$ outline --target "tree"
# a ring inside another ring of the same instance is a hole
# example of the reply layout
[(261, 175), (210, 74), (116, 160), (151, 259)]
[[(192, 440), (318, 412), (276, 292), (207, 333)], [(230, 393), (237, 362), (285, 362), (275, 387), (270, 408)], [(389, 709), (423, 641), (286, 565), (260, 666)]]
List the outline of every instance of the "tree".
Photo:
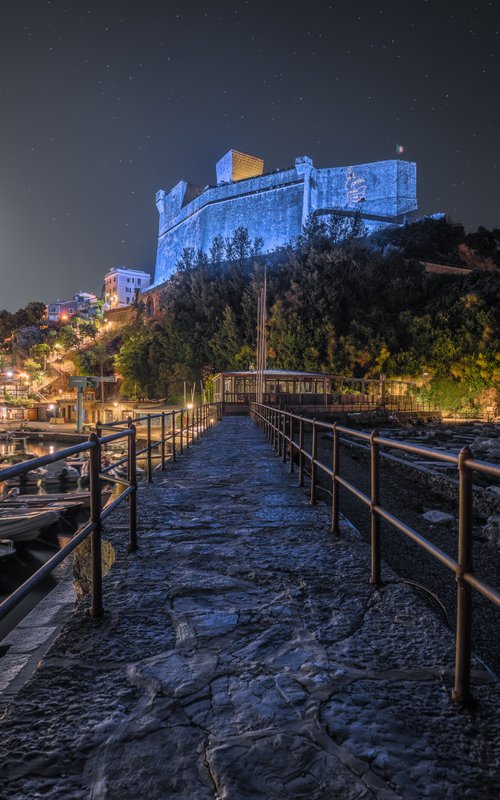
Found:
[(241, 350), (242, 346), (242, 342), (235, 315), (230, 306), (225, 305), (220, 325), (211, 339), (209, 345), (212, 353), (214, 366), (217, 371), (224, 371), (233, 370), (238, 368), (237, 357)]
[(23, 365), (25, 372), (27, 372), (30, 378), (30, 383), (42, 383), (45, 376), (44, 371), (40, 362), (32, 358), (29, 358), (24, 361), (24, 365)]
[(57, 342), (63, 350), (68, 350), (74, 347), (78, 344), (79, 340), (78, 333), (72, 325), (64, 325), (59, 331), (57, 337)]
[(358, 210), (352, 215), (341, 214), (337, 212), (330, 215), (327, 225), (327, 234), (332, 245), (345, 244), (350, 243), (354, 240), (366, 235), (366, 228), (362, 219), (361, 212)]

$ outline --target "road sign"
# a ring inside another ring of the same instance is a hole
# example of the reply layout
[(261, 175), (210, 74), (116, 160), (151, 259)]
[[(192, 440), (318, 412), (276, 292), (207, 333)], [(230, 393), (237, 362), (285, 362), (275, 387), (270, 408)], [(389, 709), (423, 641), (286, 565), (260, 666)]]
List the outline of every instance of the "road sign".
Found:
[(88, 378), (85, 376), (70, 376), (68, 381), (70, 388), (79, 388), (83, 389), (87, 387), (88, 383)]

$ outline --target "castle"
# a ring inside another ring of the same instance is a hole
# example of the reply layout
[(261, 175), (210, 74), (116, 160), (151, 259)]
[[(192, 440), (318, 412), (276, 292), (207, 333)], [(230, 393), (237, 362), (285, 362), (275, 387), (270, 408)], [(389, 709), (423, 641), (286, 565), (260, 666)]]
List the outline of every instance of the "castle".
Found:
[(417, 209), (416, 190), (416, 163), (399, 160), (390, 160), (358, 165), (333, 168), (316, 168), (308, 156), (298, 157), (293, 167), (265, 174), (263, 160), (231, 149), (216, 165), (217, 185), (201, 187), (181, 181), (168, 192), (161, 190), (156, 193), (156, 203), (159, 213), (159, 227), (158, 246), (153, 288), (163, 284), (174, 272), (185, 248), (207, 252), (216, 236), (230, 237), (238, 227), (245, 226), (253, 239), (260, 237), (263, 242), (262, 252), (266, 253), (289, 244), (300, 232), (310, 213), (326, 219), (334, 212), (351, 215), (359, 211), (368, 232), (390, 225), (401, 225), (413, 217)]

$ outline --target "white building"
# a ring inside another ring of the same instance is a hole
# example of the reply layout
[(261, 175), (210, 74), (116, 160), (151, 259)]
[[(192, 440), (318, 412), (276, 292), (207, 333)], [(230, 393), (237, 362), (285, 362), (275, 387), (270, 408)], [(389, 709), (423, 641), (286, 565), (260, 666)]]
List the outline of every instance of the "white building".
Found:
[(96, 295), (88, 292), (81, 291), (73, 295), (72, 300), (57, 300), (48, 304), (46, 308), (47, 318), (49, 323), (65, 323), (75, 316), (87, 317), (92, 316), (96, 313), (99, 301)]
[(113, 308), (126, 306), (132, 304), (136, 298), (137, 294), (148, 288), (151, 282), (151, 276), (144, 271), (120, 267), (110, 269), (104, 279), (104, 299), (106, 308)]

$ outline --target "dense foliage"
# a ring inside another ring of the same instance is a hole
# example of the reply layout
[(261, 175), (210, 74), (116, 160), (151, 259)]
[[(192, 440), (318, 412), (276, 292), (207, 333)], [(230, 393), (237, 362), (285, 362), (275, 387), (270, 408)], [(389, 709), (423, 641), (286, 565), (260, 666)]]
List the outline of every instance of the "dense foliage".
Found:
[[(268, 322), (269, 366), (367, 377), (385, 374), (389, 377), (432, 378), (431, 392), (449, 400), (451, 394), (456, 406), (498, 384), (500, 373), (499, 337), (500, 287), (498, 272), (475, 272), (465, 276), (428, 274), (420, 264), (407, 258), (406, 250), (368, 239), (358, 245), (353, 238), (359, 234), (359, 219), (350, 232), (341, 219), (328, 226), (311, 219), (294, 248), (275, 254), (268, 262)], [(259, 243), (251, 242), (245, 229), (239, 229), (230, 242), (216, 242), (210, 256), (186, 251), (179, 270), (165, 287), (161, 314), (152, 319), (140, 311), (135, 322), (125, 330), (117, 365), (124, 378), (123, 390), (126, 395), (177, 398), (183, 381), (196, 381), (214, 371), (249, 368), (254, 361), (258, 293), (263, 281), (264, 258), (258, 255)], [(436, 252), (451, 247), (456, 233), (455, 226), (434, 222)], [(420, 225), (426, 230), (406, 231), (407, 239), (430, 239), (432, 228), (427, 222)], [(221, 264), (221, 252), (229, 259)]]

